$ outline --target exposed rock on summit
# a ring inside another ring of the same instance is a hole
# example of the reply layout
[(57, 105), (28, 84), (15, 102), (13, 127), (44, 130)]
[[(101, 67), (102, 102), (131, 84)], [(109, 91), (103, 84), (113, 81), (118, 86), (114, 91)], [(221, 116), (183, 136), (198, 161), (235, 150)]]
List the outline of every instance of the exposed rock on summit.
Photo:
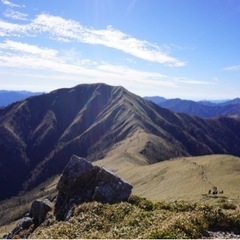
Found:
[(38, 226), (39, 225), (44, 221), (47, 213), (48, 212), (52, 209), (52, 203), (47, 199), (43, 199), (45, 200), (37, 200), (33, 201), (30, 211), (30, 215), (33, 219), (34, 224)]
[(59, 191), (55, 206), (55, 215), (58, 220), (64, 220), (68, 219), (71, 215), (72, 210), (75, 205), (85, 202), (93, 201), (97, 201), (105, 203), (115, 203), (127, 200), (131, 194), (132, 186), (128, 183), (118, 177), (111, 172), (103, 168), (97, 167), (99, 166), (94, 166), (89, 162), (83, 158), (77, 157), (74, 154), (65, 168), (61, 177), (58, 183), (57, 188)]

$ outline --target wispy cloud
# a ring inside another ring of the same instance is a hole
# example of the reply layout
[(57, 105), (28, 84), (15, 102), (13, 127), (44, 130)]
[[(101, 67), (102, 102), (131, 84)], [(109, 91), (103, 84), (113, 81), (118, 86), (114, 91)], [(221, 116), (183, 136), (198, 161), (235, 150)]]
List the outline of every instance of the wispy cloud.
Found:
[(99, 45), (118, 50), (133, 56), (150, 62), (154, 62), (174, 67), (180, 67), (185, 65), (186, 63), (164, 52), (159, 46), (146, 41), (137, 39), (110, 26), (105, 29), (99, 29), (101, 30), (86, 27), (75, 21), (66, 19), (56, 16), (45, 14), (41, 14), (34, 19), (31, 23), (23, 25), (17, 24), (10, 24), (0, 20), (0, 36), (19, 36), (24, 35), (37, 36), (44, 33), (49, 35), (52, 38), (58, 41), (78, 42), (95, 45)]
[(136, 4), (138, 0), (132, 0), (129, 5), (127, 9), (128, 12), (131, 12)]
[(174, 78), (173, 78), (176, 83), (181, 83), (195, 85), (213, 85), (214, 83), (210, 81), (211, 82), (207, 81), (203, 81), (190, 79), (183, 77), (176, 77)]
[(46, 58), (48, 59), (52, 59), (56, 57), (59, 51), (47, 48), (41, 48), (37, 46), (19, 42), (8, 40), (3, 43), (0, 43), (0, 49), (5, 50), (7, 50), (8, 53), (13, 52), (21, 54), (27, 54), (32, 55), (36, 57)]
[(17, 20), (27, 21), (28, 14), (22, 13), (18, 11), (16, 11), (12, 9), (8, 9), (3, 13), (4, 15), (4, 16), (12, 19)]
[(1, 2), (5, 5), (9, 6), (10, 7), (16, 7), (21, 8), (26, 6), (24, 5), (19, 5), (11, 2), (7, 0), (1, 0)]
[(227, 67), (222, 70), (226, 71), (240, 71), (240, 65), (236, 65), (228, 67)]
[(79, 84), (79, 79), (87, 79), (94, 82), (97, 79), (112, 85), (120, 85), (127, 86), (128, 89), (135, 89), (137, 84), (139, 89), (145, 89), (149, 87), (151, 88), (168, 87), (175, 88), (184, 85), (208, 84), (205, 82), (181, 78), (177, 78), (161, 74), (162, 73), (144, 71), (133, 69), (127, 66), (110, 64), (106, 62), (98, 62), (87, 59), (79, 59), (74, 50), (70, 53), (71, 57), (64, 52), (60, 52), (51, 48), (43, 48), (35, 45), (7, 40), (7, 41), (0, 43), (0, 67), (19, 69), (19, 70), (24, 71), (24, 69), (36, 70), (36, 76), (43, 70), (43, 72), (49, 71), (56, 76), (62, 74), (61, 78), (70, 79), (76, 79)]

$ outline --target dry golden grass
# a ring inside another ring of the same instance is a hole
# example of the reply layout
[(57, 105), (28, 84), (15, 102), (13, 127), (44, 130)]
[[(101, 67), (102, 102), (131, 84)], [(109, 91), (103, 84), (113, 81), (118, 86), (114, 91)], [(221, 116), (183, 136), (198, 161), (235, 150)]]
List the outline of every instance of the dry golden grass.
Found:
[(11, 223), (6, 225), (0, 226), (0, 237), (4, 236), (4, 235), (9, 233), (10, 232), (15, 228), (18, 221), (15, 221)]
[(144, 142), (151, 140), (152, 135), (148, 135), (142, 132), (139, 132), (124, 142), (122, 142), (111, 151), (108, 154), (104, 159), (95, 162), (96, 165), (105, 167), (111, 170), (129, 182), (134, 186), (133, 190), (133, 194), (144, 197), (154, 201), (165, 200), (179, 200), (196, 201), (209, 200), (213, 199), (213, 196), (207, 196), (208, 190), (215, 186), (220, 190), (224, 190), (224, 194), (219, 194), (215, 197), (223, 198), (226, 197), (235, 201), (240, 199), (239, 183), (240, 179), (240, 158), (228, 155), (212, 155), (196, 157), (187, 157), (163, 161), (155, 164), (148, 164), (143, 155), (138, 152), (144, 148)]
[[(140, 130), (136, 132), (126, 140), (119, 143), (112, 148), (105, 157), (105, 158), (94, 163), (99, 166), (103, 166), (111, 170), (126, 180), (133, 185), (133, 194), (138, 196), (145, 197), (150, 200), (155, 202), (162, 201), (172, 202), (176, 200), (180, 201), (182, 200), (190, 202), (219, 203), (224, 205), (233, 204), (239, 206), (240, 202), (240, 190), (239, 186), (240, 176), (240, 158), (227, 155), (214, 155), (195, 157), (187, 157), (168, 160), (153, 164), (149, 164), (144, 155), (140, 153), (148, 141), (155, 141), (155, 136), (146, 133)], [(0, 224), (0, 235), (12, 229), (14, 225), (8, 225), (13, 221), (21, 217), (26, 208), (30, 209), (30, 204), (34, 199), (48, 197), (50, 198), (57, 194), (56, 187), (59, 177), (59, 176), (49, 180), (25, 195), (6, 201), (0, 203), (0, 209), (5, 209), (2, 213), (2, 218)], [(220, 190), (224, 190), (224, 194), (212, 195), (208, 195), (208, 190), (215, 186)]]

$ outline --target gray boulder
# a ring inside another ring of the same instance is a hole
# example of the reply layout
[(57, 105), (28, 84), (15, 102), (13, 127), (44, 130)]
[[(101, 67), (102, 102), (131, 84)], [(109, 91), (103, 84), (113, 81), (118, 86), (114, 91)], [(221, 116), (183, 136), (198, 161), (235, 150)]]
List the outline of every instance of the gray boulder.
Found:
[(44, 221), (47, 214), (52, 208), (52, 203), (47, 199), (43, 199), (45, 200), (36, 200), (32, 203), (30, 211), (30, 215), (33, 219), (34, 224), (38, 226)]
[(127, 183), (127, 182), (120, 178), (115, 175), (110, 171), (104, 168), (101, 168), (97, 175), (95, 182), (96, 182), (96, 185), (93, 197), (93, 201), (94, 200), (105, 203), (115, 203), (123, 201), (126, 201), (129, 197), (131, 193), (132, 186)]
[(86, 159), (73, 155), (69, 162), (65, 168), (61, 177), (58, 183), (57, 188), (59, 192), (57, 198), (55, 206), (55, 215), (58, 220), (67, 220), (71, 215), (72, 210), (74, 206), (80, 204), (84, 202), (95, 201), (106, 203), (115, 203), (127, 200), (131, 193), (132, 187), (131, 185), (104, 168), (101, 168), (97, 166), (94, 166), (89, 162)]

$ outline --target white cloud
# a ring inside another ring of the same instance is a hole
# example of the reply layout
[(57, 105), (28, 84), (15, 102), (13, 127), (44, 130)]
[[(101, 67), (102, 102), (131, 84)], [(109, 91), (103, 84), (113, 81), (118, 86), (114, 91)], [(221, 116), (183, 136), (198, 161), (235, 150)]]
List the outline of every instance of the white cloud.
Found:
[(42, 33), (49, 34), (50, 37), (55, 39), (59, 41), (66, 41), (86, 43), (87, 44), (100, 45), (111, 48), (116, 49), (133, 56), (147, 61), (154, 62), (170, 66), (176, 67), (180, 67), (185, 65), (186, 63), (173, 57), (166, 53), (161, 50), (159, 46), (150, 43), (146, 41), (140, 40), (122, 32), (113, 28), (109, 26), (105, 29), (98, 30), (86, 27), (75, 21), (71, 20), (67, 20), (63, 18), (57, 16), (53, 16), (45, 14), (42, 14), (37, 17), (29, 24), (24, 25), (5, 23), (7, 22), (0, 21), (0, 36), (14, 36), (29, 35), (36, 36), (42, 34)]
[(9, 36), (21, 37), (23, 35), (27, 34), (29, 27), (28, 25), (22, 25), (18, 24), (10, 23), (3, 21), (0, 20), (0, 37), (11, 37)]
[(29, 20), (27, 18), (28, 14), (22, 13), (18, 11), (15, 11), (11, 9), (7, 9), (3, 14), (5, 15), (3, 16), (16, 20), (20, 20), (25, 21)]
[(104, 45), (111, 48), (115, 48), (129, 54), (134, 56), (151, 62), (155, 62), (168, 65), (177, 67), (186, 65), (185, 63), (174, 58), (162, 52), (158, 46), (151, 44), (146, 41), (139, 40), (123, 33), (110, 27), (105, 30), (88, 30), (87, 34), (85, 34), (83, 41), (90, 44), (97, 44)]
[(175, 88), (184, 85), (206, 84), (206, 82), (197, 81), (184, 78), (176, 78), (156, 72), (152, 72), (137, 70), (126, 66), (110, 64), (105, 62), (98, 62), (79, 58), (79, 57), (74, 49), (70, 52), (70, 56), (64, 52), (60, 52), (51, 48), (44, 48), (37, 46), (19, 42), (8, 40), (0, 44), (0, 67), (5, 68), (7, 73), (11, 73), (10, 69), (18, 70), (22, 72), (20, 75), (28, 70), (34, 70), (37, 79), (40, 74), (46, 74), (51, 73), (51, 79), (55, 76), (61, 76), (61, 79), (65, 79), (66, 84), (72, 79), (79, 84), (79, 79), (91, 82), (101, 81), (111, 85), (122, 85), (126, 87), (130, 90), (136, 89), (136, 85), (138, 89), (157, 89), (165, 87)]
[[(139, 77), (146, 79), (149, 74), (150, 77), (153, 73), (148, 73), (130, 69), (131, 68), (120, 66), (115, 65), (111, 65), (104, 63), (99, 63), (93, 62), (87, 59), (73, 59), (75, 52), (71, 53), (71, 58), (67, 55), (61, 55), (57, 50), (45, 48), (41, 48), (37, 46), (24, 43), (7, 40), (3, 43), (0, 43), (0, 66), (5, 67), (12, 67), (21, 69), (24, 68), (33, 69), (50, 70), (56, 72), (61, 72), (67, 74), (73, 74), (90, 77), (102, 79), (117, 79), (121, 80), (128, 79), (134, 79)], [(157, 76), (160, 77), (160, 74)]]
[(77, 41), (89, 44), (93, 44), (102, 45), (111, 48), (117, 49), (141, 59), (177, 67), (184, 66), (185, 62), (181, 61), (162, 52), (159, 47), (148, 42), (147, 41), (139, 40), (133, 37), (113, 28), (109, 26), (105, 29), (101, 30), (97, 30), (85, 27), (74, 21), (70, 20), (66, 20), (60, 17), (52, 16), (43, 14), (34, 19), (34, 25), (39, 26), (39, 30), (51, 33), (56, 39), (60, 40), (73, 41)]
[(7, 0), (1, 0), (1, 2), (5, 5), (9, 6), (10, 7), (16, 7), (20, 8), (25, 7), (25, 5), (21, 5), (15, 4)]
[(52, 59), (56, 57), (58, 53), (58, 51), (53, 49), (43, 48), (41, 48), (37, 46), (24, 43), (8, 40), (3, 43), (0, 43), (0, 49), (11, 51), (14, 51), (20, 53), (19, 55), (22, 54), (28, 54), (37, 57), (39, 57), (47, 59)]

